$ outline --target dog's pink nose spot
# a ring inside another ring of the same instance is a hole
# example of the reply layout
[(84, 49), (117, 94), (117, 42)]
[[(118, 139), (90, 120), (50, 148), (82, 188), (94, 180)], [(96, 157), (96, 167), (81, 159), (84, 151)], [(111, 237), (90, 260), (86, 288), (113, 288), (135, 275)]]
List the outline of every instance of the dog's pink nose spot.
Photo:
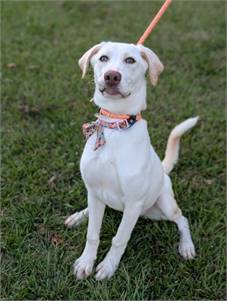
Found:
[(109, 71), (104, 74), (104, 76), (105, 84), (110, 86), (114, 86), (119, 84), (121, 80), (121, 74), (119, 72), (115, 71)]

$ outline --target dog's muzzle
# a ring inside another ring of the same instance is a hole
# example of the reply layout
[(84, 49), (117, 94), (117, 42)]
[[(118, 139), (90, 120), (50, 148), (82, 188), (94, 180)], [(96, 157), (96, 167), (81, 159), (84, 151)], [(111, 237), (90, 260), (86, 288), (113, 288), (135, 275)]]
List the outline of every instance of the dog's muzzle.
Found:
[(104, 81), (105, 85), (103, 89), (99, 91), (101, 91), (103, 93), (105, 92), (110, 95), (121, 95), (122, 97), (122, 94), (119, 89), (119, 85), (121, 81), (122, 76), (120, 75), (122, 74), (117, 71), (109, 70), (111, 71), (107, 71), (104, 75)]

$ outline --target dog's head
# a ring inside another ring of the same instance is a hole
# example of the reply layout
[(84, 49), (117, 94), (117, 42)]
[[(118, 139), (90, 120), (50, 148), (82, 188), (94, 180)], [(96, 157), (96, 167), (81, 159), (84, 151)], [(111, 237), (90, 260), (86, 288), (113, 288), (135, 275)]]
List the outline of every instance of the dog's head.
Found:
[[(143, 100), (137, 100), (137, 106), (131, 111), (145, 109), (146, 100), (142, 98), (146, 98), (146, 93), (145, 76), (147, 69), (149, 74), (151, 84), (155, 86), (157, 83), (159, 75), (163, 70), (163, 65), (155, 53), (148, 48), (141, 45), (137, 45), (124, 43), (103, 42), (94, 46), (85, 53), (79, 60), (79, 65), (82, 71), (82, 77), (84, 77), (88, 69), (90, 62), (94, 70), (94, 77), (96, 86), (95, 99), (96, 104), (101, 107), (116, 111), (116, 105), (118, 105), (119, 110), (127, 111), (126, 107), (133, 106), (135, 99), (140, 97)], [(141, 106), (138, 106), (138, 102), (140, 102)]]

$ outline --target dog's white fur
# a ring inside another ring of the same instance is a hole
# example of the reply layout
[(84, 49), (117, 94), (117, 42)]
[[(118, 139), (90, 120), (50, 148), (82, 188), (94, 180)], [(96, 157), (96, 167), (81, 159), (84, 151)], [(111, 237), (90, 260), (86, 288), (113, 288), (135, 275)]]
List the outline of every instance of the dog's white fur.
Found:
[[(74, 273), (78, 279), (83, 279), (92, 273), (94, 263), (96, 259), (101, 225), (106, 205), (116, 210), (123, 211), (123, 217), (117, 232), (112, 241), (112, 245), (104, 260), (98, 266), (96, 270), (96, 279), (100, 280), (111, 277), (115, 272), (129, 240), (133, 229), (139, 217), (143, 216), (153, 219), (167, 219), (176, 223), (180, 232), (180, 239), (179, 252), (186, 260), (195, 257), (195, 249), (191, 237), (187, 219), (183, 215), (175, 200), (170, 179), (168, 174), (172, 169), (178, 158), (179, 144), (180, 137), (188, 130), (195, 125), (198, 117), (187, 120), (174, 128), (169, 137), (164, 162), (160, 161), (150, 142), (146, 120), (141, 120), (127, 130), (120, 130), (104, 129), (106, 144), (94, 152), (94, 146), (97, 134), (92, 135), (86, 143), (80, 164), (81, 172), (88, 194), (88, 208), (72, 215), (64, 222), (69, 227), (79, 223), (89, 214), (89, 219), (86, 245), (81, 257), (74, 263)], [(93, 47), (86, 52), (79, 61), (84, 76), (88, 68), (90, 61), (93, 67), (96, 89), (95, 88), (94, 101), (97, 105), (114, 113), (135, 114), (146, 108), (146, 83), (145, 74), (148, 69), (151, 85), (156, 85), (163, 66), (156, 54), (145, 46), (122, 43), (104, 42)], [(119, 87), (122, 95), (112, 96), (100, 91), (105, 86), (104, 79), (104, 73), (110, 70), (121, 72), (122, 77)], [(137, 61), (133, 64), (125, 64), (126, 57), (132, 57)], [(109, 62), (102, 62), (98, 59), (103, 55), (109, 56)]]

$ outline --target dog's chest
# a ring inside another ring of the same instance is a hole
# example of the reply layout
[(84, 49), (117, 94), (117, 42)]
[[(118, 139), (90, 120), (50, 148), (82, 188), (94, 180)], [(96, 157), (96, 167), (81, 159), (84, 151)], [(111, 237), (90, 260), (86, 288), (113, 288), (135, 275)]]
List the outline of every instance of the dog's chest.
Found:
[(111, 130), (105, 132), (105, 136), (107, 141), (106, 145), (102, 146), (94, 152), (94, 147), (96, 138), (96, 134), (92, 135), (87, 142), (83, 153), (81, 158), (80, 167), (82, 176), (87, 188), (92, 190), (100, 200), (110, 207), (116, 210), (122, 211), (124, 207), (120, 182), (113, 156), (112, 149), (112, 143), (114, 143), (114, 139), (115, 131)]

